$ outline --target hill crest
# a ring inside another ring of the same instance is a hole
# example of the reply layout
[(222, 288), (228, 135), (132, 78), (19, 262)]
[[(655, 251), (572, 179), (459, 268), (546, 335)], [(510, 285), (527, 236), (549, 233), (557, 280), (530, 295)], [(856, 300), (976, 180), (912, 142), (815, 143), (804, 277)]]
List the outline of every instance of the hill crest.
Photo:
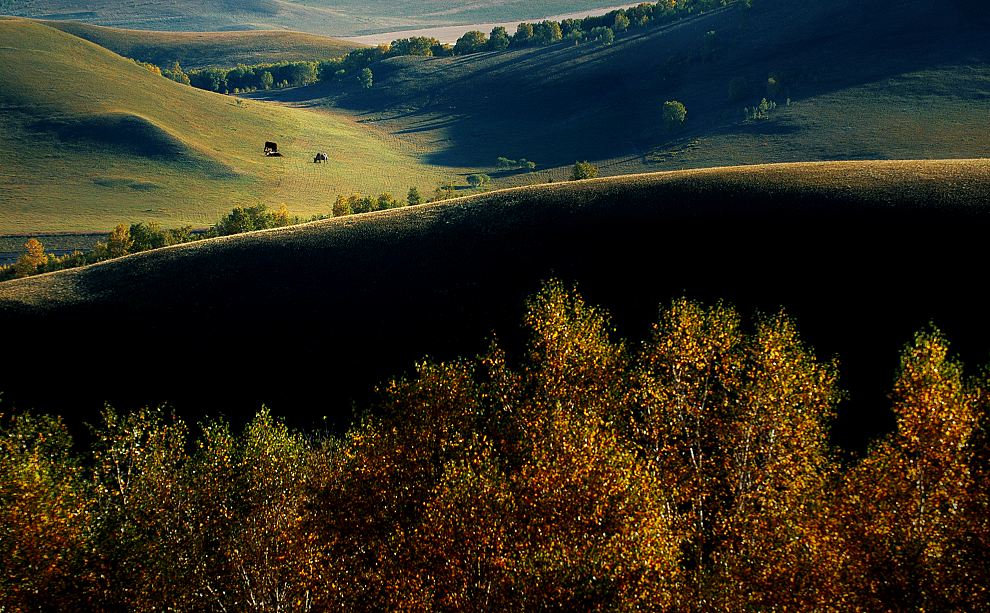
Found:
[[(618, 330), (646, 330), (658, 305), (678, 296), (733, 302), (746, 312), (773, 312), (782, 306), (799, 321), (804, 338), (825, 356), (838, 355), (852, 399), (840, 417), (840, 430), (853, 437), (874, 434), (887, 422), (868, 408), (881, 405), (897, 362), (895, 349), (930, 321), (940, 326), (963, 353), (990, 345), (976, 275), (982, 274), (982, 239), (990, 225), (990, 159), (793, 164), (661, 173), (505, 190), (452, 201), (225, 238), (138, 254), (73, 271), (64, 271), (0, 284), (0, 324), (19, 357), (0, 376), (5, 403), (59, 412), (69, 405), (88, 413), (65, 417), (76, 421), (97, 413), (106, 400), (123, 409), (168, 402), (184, 415), (223, 411), (231, 417), (252, 414), (262, 402), (294, 423), (311, 425), (322, 416), (348, 424), (350, 403), (426, 354), (441, 359), (480, 352), (493, 331), (506, 343), (515, 342), (524, 299), (550, 277), (578, 283), (583, 294), (612, 311)], [(46, 347), (101, 347), (125, 329), (156, 345), (137, 360), (82, 360), (63, 370), (58, 390), (37, 380)]]

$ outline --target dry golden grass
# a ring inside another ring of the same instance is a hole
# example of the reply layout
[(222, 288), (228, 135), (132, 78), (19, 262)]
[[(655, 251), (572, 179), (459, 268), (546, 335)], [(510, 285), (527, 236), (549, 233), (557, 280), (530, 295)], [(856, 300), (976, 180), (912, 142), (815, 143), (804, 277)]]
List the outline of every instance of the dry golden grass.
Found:
[[(276, 209), (284, 203), (292, 213), (306, 217), (327, 212), (337, 192), (402, 193), (411, 185), (429, 186), (449, 176), (443, 169), (423, 163), (421, 154), (389, 135), (341, 115), (230, 97), (179, 85), (78, 37), (27, 20), (0, 20), (0, 110), (0, 126), (6, 138), (0, 156), (0, 234), (104, 232), (121, 222), (157, 221), (166, 227), (210, 225), (235, 206), (263, 203)], [(268, 139), (280, 143), (283, 158), (265, 158), (261, 148)], [(313, 165), (314, 151), (327, 151), (331, 164)]]

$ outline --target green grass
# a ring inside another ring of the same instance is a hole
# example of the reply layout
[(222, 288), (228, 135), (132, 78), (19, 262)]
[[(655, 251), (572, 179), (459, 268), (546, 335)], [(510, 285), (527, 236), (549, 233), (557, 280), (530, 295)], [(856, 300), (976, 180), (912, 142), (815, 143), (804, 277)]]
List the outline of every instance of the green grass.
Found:
[(346, 41), (299, 32), (287, 31), (189, 32), (165, 32), (143, 31), (104, 27), (84, 23), (67, 21), (47, 21), (46, 24), (93, 42), (120, 55), (163, 66), (178, 60), (183, 68), (228, 67), (285, 61), (307, 61), (338, 57), (359, 46)]
[[(157, 221), (168, 227), (189, 224), (200, 227), (210, 225), (234, 206), (262, 203), (275, 207), (285, 204), (293, 214), (304, 216), (327, 212), (336, 193), (392, 191), (403, 194), (410, 185), (431, 186), (448, 175), (443, 170), (423, 163), (420, 151), (395, 137), (332, 111), (317, 112), (219, 95), (176, 84), (91, 43), (46, 26), (21, 20), (4, 20), (0, 22), (0, 109), (0, 126), (7, 140), (0, 153), (0, 234), (106, 231), (118, 222)], [(268, 159), (261, 154), (264, 141), (276, 140), (285, 156)], [(327, 151), (332, 163), (315, 166), (311, 157), (316, 150)]]

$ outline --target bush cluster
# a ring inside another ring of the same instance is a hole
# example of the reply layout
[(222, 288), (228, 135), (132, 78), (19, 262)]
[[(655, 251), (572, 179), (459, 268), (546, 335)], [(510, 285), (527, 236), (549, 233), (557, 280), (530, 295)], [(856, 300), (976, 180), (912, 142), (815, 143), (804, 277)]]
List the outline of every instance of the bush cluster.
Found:
[(529, 340), (521, 354), (508, 356), (496, 341), (477, 359), (418, 364), (414, 374), (382, 386), (376, 407), (341, 437), (302, 435), (263, 411), (240, 433), (221, 421), (195, 427), (158, 409), (120, 415), (107, 408), (88, 452), (77, 452), (60, 419), (22, 414), (3, 416), (0, 431), (0, 607), (11, 610), (475, 610), (987, 610), (990, 600), (985, 552), (990, 540), (990, 455), (986, 377), (967, 378), (938, 331), (921, 332), (905, 350), (891, 399), (898, 426), (860, 458), (842, 463), (826, 435), (839, 398), (836, 363), (819, 361), (800, 340), (794, 322), (779, 313), (745, 326), (733, 307), (676, 300), (663, 308), (646, 341), (634, 344), (615, 337), (608, 315), (557, 282), (530, 299), (524, 320)]
[(132, 224), (118, 224), (107, 236), (106, 240), (97, 242), (93, 250), (87, 253), (77, 252), (60, 256), (45, 252), (43, 244), (36, 238), (29, 239), (24, 246), (25, 252), (14, 265), (0, 266), (0, 281), (4, 280), (77, 267), (148, 250), (209, 238), (278, 227), (283, 227), (300, 221), (298, 217), (290, 216), (284, 204), (275, 212), (263, 204), (250, 207), (236, 207), (213, 226), (205, 231), (193, 231), (191, 226), (163, 229), (158, 222), (144, 222)]

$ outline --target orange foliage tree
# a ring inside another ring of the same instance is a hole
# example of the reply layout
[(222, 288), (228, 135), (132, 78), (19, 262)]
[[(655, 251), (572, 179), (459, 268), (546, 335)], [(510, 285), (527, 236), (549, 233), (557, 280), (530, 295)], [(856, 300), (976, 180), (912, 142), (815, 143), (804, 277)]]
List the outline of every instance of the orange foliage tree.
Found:
[(820, 361), (800, 340), (794, 323), (781, 313), (746, 325), (733, 307), (677, 300), (662, 308), (649, 338), (635, 346), (618, 339), (607, 313), (586, 303), (574, 290), (552, 281), (527, 302), (525, 350), (513, 358), (495, 341), (478, 359), (422, 363), (409, 375), (383, 385), (376, 405), (343, 436), (304, 436), (262, 411), (239, 433), (222, 421), (203, 424), (194, 438), (184, 420), (148, 409), (121, 416), (107, 408), (88, 457), (76, 458), (64, 426), (56, 419), (19, 415), (1, 420), (0, 439), (0, 608), (88, 610), (703, 610), (984, 610), (990, 608), (986, 554), (990, 541), (990, 453), (985, 378), (967, 378), (938, 331), (922, 332), (904, 352), (892, 400), (898, 428), (853, 464), (838, 462), (826, 431), (840, 397), (835, 362)]

